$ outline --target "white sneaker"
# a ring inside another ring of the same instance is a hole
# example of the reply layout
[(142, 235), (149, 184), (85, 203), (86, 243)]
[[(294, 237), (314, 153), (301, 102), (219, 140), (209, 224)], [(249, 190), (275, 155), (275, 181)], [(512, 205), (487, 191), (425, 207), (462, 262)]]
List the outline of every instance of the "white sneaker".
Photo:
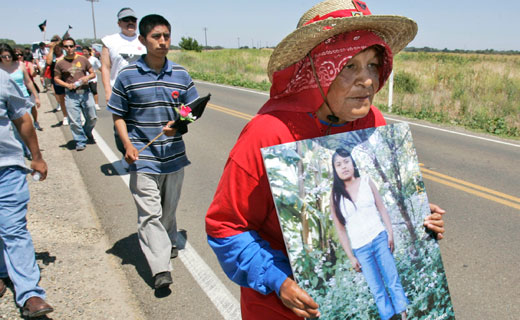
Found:
[(61, 111), (61, 106), (58, 102), (58, 104), (55, 110), (57, 111)]
[(95, 104), (95, 109), (97, 110), (101, 110), (98, 104)]
[(62, 122), (63, 126), (68, 126), (69, 124), (69, 122), (68, 117), (64, 117)]

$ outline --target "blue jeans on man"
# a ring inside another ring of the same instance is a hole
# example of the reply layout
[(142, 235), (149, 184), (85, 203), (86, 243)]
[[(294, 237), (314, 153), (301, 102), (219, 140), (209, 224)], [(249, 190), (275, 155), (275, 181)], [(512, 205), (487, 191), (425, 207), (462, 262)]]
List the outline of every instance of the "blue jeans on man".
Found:
[[(93, 95), (88, 89), (84, 90), (78, 90), (66, 90), (65, 99), (65, 103), (69, 117), (69, 123), (73, 138), (76, 143), (76, 149), (80, 148), (84, 148), (88, 140), (93, 140), (92, 131), (94, 128), (97, 121), (97, 117)], [(81, 115), (83, 115), (85, 122), (83, 126), (82, 125)]]
[[(384, 320), (390, 319), (394, 314), (399, 314), (406, 310), (406, 308), (409, 303), (403, 288), (401, 284), (393, 256), (388, 246), (388, 235), (386, 231), (383, 231), (371, 242), (360, 248), (352, 250), (361, 265), (362, 272), (373, 296), (377, 306), (381, 319)], [(390, 298), (385, 288), (385, 283), (390, 293)]]
[(26, 169), (16, 166), (0, 167), (0, 247), (2, 254), (0, 254), (0, 278), (5, 278), (9, 277), (14, 286), (16, 304), (22, 307), (29, 298), (35, 296), (45, 299), (45, 291), (38, 284), (40, 277), (40, 272), (35, 260), (35, 252), (31, 236), (27, 228), (27, 222), (26, 218), (27, 210), (27, 205), (29, 201), (29, 191), (26, 179)]

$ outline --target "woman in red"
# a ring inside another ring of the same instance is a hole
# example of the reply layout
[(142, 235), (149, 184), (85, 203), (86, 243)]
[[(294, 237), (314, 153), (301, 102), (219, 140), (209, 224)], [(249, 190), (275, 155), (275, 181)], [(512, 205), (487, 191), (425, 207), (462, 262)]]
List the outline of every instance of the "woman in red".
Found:
[[(272, 83), (270, 98), (243, 130), (229, 157), (212, 203), (206, 215), (206, 228), (209, 242), (228, 277), (241, 286), (241, 307), (243, 319), (295, 319), (319, 317), (318, 306), (309, 295), (294, 282), (267, 177), (259, 148), (326, 135), (386, 125), (383, 115), (372, 103), (375, 93), (382, 88), (392, 69), (392, 56), (404, 48), (415, 36), (418, 27), (414, 21), (404, 17), (372, 15), (364, 2), (355, 0), (328, 0), (314, 6), (303, 15), (296, 30), (288, 36), (276, 47), (269, 61), (268, 73)], [(424, 222), (425, 226), (437, 233), (440, 240), (444, 231), (442, 215), (445, 211), (431, 204), (432, 213)]]

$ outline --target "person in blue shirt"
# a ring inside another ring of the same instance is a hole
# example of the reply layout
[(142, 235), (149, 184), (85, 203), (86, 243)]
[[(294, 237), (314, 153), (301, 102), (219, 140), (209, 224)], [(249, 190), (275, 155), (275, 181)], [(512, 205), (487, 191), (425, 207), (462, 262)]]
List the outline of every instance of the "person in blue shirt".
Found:
[[(29, 111), (33, 106), (29, 99), (25, 99), (20, 89), (6, 71), (0, 70), (0, 250), (0, 298), (6, 291), (6, 282), (9, 278), (14, 286), (16, 303), (22, 308), (22, 314), (27, 317), (38, 317), (53, 311), (52, 307), (45, 301), (45, 292), (38, 284), (40, 277), (39, 267), (36, 263), (34, 246), (28, 229), (26, 217), (29, 198), (29, 191), (26, 179), (26, 173), (31, 172), (40, 174), (40, 180), (44, 180), (47, 175), (47, 164), (43, 159), (40, 151), (36, 134)], [(11, 123), (15, 126), (24, 142), (30, 150), (33, 158), (29, 169), (26, 165), (21, 144), (15, 139)]]
[[(184, 141), (176, 129), (168, 127), (181, 117), (175, 109), (193, 102), (198, 98), (198, 93), (190, 76), (184, 68), (170, 61), (166, 58), (170, 45), (171, 26), (167, 20), (158, 15), (148, 15), (141, 20), (139, 26), (139, 39), (146, 48), (148, 53), (134, 63), (122, 69), (116, 79), (107, 108), (113, 115), (114, 124), (125, 148), (125, 160), (129, 163), (130, 181), (130, 188), (138, 210), (138, 236), (140, 245), (154, 277), (154, 287), (158, 289), (169, 286), (172, 282), (170, 258), (177, 257), (177, 229), (175, 212), (180, 195), (184, 174), (184, 167), (190, 163), (186, 155)], [(147, 143), (151, 141), (161, 132), (165, 134), (146, 147)]]

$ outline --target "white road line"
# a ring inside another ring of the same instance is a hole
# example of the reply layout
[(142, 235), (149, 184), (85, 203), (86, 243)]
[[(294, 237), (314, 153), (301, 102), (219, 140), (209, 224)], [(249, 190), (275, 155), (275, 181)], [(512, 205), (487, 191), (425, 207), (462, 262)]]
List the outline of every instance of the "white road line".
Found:
[(407, 123), (411, 125), (422, 127), (430, 129), (449, 133), (482, 140), (515, 147), (520, 148), (520, 144), (516, 144), (497, 140), (473, 135), (449, 130), (435, 127), (416, 123), (398, 119), (384, 116), (387, 119), (392, 120), (394, 121)]
[[(202, 289), (216, 307), (224, 319), (229, 320), (241, 319), (240, 306), (238, 301), (218, 278), (208, 265), (204, 261), (192, 246), (185, 239), (181, 239), (186, 244), (184, 249), (179, 251), (179, 257), (189, 271)], [(116, 156), (101, 136), (94, 129), (93, 135), (98, 147), (110, 163), (112, 163), (115, 169), (128, 187), (129, 185), (129, 176), (125, 171), (120, 163), (120, 157)], [(181, 237), (183, 236), (179, 233)]]
[(195, 83), (199, 83), (208, 85), (213, 86), (221, 87), (235, 90), (240, 91), (258, 94), (260, 95), (269, 96), (269, 93), (264, 92), (260, 91), (255, 91), (255, 90), (238, 87), (227, 85), (213, 83), (199, 80), (194, 80)]
[[(391, 120), (399, 122), (404, 122), (409, 124), (434, 130), (460, 135), (476, 139), (484, 140), (485, 141), (497, 143), (515, 147), (520, 148), (520, 144), (516, 144), (488, 138), (473, 135), (454, 131), (421, 124), (416, 123), (385, 116), (385, 118)], [(231, 89), (258, 94), (261, 95), (269, 96), (269, 93), (258, 91), (251, 90), (227, 85), (218, 84), (197, 80), (193, 82), (198, 82), (209, 85)]]

